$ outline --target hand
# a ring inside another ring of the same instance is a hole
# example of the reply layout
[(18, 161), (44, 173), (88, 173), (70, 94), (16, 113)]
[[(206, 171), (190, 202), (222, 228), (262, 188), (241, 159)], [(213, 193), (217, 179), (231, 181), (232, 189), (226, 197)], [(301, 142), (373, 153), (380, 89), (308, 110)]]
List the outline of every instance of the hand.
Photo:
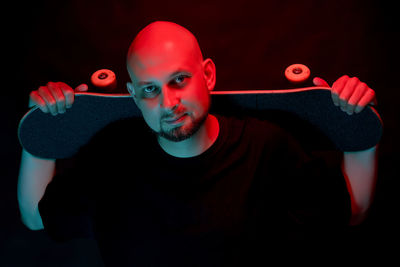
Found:
[(74, 90), (68, 85), (62, 82), (48, 82), (46, 86), (40, 86), (37, 90), (31, 91), (29, 99), (29, 107), (36, 105), (45, 113), (50, 113), (54, 116), (60, 114), (65, 113), (67, 108), (70, 108), (74, 102), (74, 98), (75, 92), (83, 92), (88, 90), (88, 86), (86, 84), (82, 84), (78, 86)]
[[(341, 110), (345, 112), (350, 115), (354, 113), (359, 113), (369, 104), (376, 104), (375, 94), (374, 90), (368, 87), (365, 83), (360, 81), (357, 77), (350, 78), (346, 74), (333, 83), (331, 90), (331, 94), (333, 102), (336, 106), (340, 106)], [(314, 85), (319, 86), (329, 86), (327, 82), (320, 78), (317, 77), (313, 79)]]

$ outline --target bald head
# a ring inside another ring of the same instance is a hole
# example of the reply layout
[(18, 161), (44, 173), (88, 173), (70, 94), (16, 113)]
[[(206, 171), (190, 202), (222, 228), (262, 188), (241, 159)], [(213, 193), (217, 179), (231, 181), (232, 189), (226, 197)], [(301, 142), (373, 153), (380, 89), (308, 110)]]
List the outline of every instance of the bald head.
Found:
[(175, 23), (164, 21), (157, 21), (148, 25), (139, 32), (131, 44), (127, 56), (127, 63), (128, 71), (132, 78), (132, 75), (136, 76), (137, 72), (142, 72), (147, 69), (164, 64), (169, 65), (183, 61), (190, 61), (194, 64), (202, 65), (203, 57), (198, 42), (194, 35), (187, 29)]
[(201, 129), (201, 138), (195, 142), (208, 138), (210, 119), (208, 112), (210, 105), (210, 91), (215, 87), (215, 65), (211, 59), (203, 59), (197, 40), (192, 33), (183, 27), (172, 22), (158, 21), (150, 24), (137, 34), (129, 49), (127, 57), (127, 66), (132, 82), (127, 82), (127, 88), (141, 112), (145, 121), (152, 130), (158, 134), (159, 140), (178, 142), (191, 138)]

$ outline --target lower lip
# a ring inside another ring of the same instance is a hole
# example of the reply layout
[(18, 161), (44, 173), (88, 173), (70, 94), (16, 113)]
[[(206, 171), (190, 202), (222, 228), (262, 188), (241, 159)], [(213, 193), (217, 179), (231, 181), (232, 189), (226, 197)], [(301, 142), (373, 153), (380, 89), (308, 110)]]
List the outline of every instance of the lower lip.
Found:
[(178, 124), (182, 122), (183, 122), (183, 121), (186, 117), (187, 115), (185, 114), (183, 115), (177, 119), (175, 120), (166, 120), (165, 122), (169, 124)]

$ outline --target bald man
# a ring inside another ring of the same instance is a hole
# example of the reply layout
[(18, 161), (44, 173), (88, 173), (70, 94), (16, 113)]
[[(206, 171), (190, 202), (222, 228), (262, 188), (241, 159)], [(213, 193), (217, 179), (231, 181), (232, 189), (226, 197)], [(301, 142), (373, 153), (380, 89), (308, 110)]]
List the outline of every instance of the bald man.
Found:
[[(197, 40), (188, 30), (174, 23), (159, 21), (150, 24), (140, 31), (130, 46), (127, 57), (127, 66), (131, 79), (126, 87), (142, 113), (143, 119), (126, 119), (111, 124), (97, 134), (76, 156), (76, 167), (54, 176), (55, 160), (39, 159), (23, 151), (18, 187), (18, 198), (23, 222), (32, 230), (45, 229), (53, 239), (61, 241), (77, 238), (93, 238), (97, 241), (105, 266), (251, 266), (256, 256), (264, 256), (268, 245), (276, 246), (285, 239), (287, 233), (284, 220), (290, 224), (329, 228), (331, 232), (350, 223), (355, 225), (364, 219), (371, 202), (375, 178), (375, 149), (344, 154), (343, 169), (328, 170), (320, 161), (309, 158), (290, 135), (272, 123), (249, 118), (236, 118), (210, 114), (210, 91), (214, 89), (216, 78), (215, 65), (211, 59), (203, 59)], [(332, 95), (333, 103), (349, 114), (360, 111), (374, 98), (374, 92), (356, 78), (343, 76), (333, 84)], [(45, 112), (64, 113), (73, 104), (74, 90), (64, 83), (50, 83), (31, 93), (31, 100)], [(322, 79), (315, 79), (315, 85), (326, 85)], [(88, 87), (82, 84), (75, 90), (84, 91)], [(288, 217), (284, 218), (283, 209), (288, 209)]]

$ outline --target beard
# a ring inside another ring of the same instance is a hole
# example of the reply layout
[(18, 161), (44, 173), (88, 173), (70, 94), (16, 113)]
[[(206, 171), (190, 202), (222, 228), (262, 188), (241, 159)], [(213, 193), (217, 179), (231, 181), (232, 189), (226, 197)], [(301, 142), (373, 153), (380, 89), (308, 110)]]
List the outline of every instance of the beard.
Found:
[(163, 126), (162, 122), (160, 122), (160, 131), (156, 134), (159, 136), (171, 141), (176, 142), (182, 141), (189, 138), (195, 134), (205, 122), (208, 116), (208, 111), (202, 114), (199, 118), (194, 119), (188, 114), (187, 114), (185, 119), (189, 120), (186, 124), (175, 127), (168, 128)]

